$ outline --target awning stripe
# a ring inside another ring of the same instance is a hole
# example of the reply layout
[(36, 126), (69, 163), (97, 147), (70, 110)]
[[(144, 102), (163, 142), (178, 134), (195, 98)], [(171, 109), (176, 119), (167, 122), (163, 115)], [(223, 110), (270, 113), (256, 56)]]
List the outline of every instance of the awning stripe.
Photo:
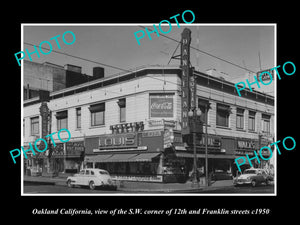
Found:
[(157, 157), (160, 153), (142, 153), (138, 155), (131, 159), (132, 160), (138, 162), (151, 162), (153, 158)]
[(152, 158), (156, 157), (161, 153), (142, 153), (136, 154), (138, 153), (133, 153), (131, 154), (111, 154), (99, 155), (95, 155), (85, 156), (85, 161), (88, 162), (98, 162), (102, 163), (111, 162), (151, 162)]

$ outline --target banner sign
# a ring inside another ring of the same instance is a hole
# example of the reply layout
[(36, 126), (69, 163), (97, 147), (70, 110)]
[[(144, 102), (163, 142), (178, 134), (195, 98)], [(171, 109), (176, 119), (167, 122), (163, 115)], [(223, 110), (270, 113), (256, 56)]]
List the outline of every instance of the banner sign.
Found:
[(111, 175), (111, 177), (113, 180), (126, 181), (135, 181), (152, 182), (163, 182), (163, 178), (162, 175), (144, 176), (127, 175)]

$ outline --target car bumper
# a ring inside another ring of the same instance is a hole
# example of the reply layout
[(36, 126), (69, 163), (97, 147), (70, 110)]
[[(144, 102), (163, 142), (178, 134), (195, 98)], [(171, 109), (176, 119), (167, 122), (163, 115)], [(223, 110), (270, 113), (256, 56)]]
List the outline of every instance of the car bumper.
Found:
[(251, 184), (251, 180), (235, 180), (234, 183), (234, 185), (246, 185)]

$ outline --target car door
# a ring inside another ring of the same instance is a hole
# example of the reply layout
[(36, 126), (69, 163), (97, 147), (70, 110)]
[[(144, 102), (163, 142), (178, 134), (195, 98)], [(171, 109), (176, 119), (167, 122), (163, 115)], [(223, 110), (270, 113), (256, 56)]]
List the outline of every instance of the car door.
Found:
[(85, 184), (84, 183), (85, 170), (81, 170), (80, 172), (76, 177), (76, 184), (81, 185)]
[(90, 170), (86, 169), (84, 180), (83, 183), (84, 181), (84, 185), (89, 185), (90, 176), (91, 176)]

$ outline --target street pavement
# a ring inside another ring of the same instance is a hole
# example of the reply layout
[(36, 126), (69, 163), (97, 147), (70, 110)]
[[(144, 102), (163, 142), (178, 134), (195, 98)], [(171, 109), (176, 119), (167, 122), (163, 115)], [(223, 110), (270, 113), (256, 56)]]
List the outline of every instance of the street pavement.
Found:
[(232, 180), (222, 180), (214, 182), (208, 187), (201, 186), (199, 187), (193, 187), (192, 182), (180, 183), (161, 183), (139, 182), (133, 182), (127, 181), (121, 182), (123, 183), (118, 182), (118, 187), (117, 191), (103, 190), (102, 189), (90, 190), (86, 187), (82, 187), (68, 188), (66, 185), (66, 178), (59, 178), (36, 177), (24, 176), (24, 194), (45, 193), (85, 193), (98, 194), (105, 193), (103, 194), (125, 193), (129, 194), (154, 193), (182, 193), (180, 194), (189, 193), (256, 193), (274, 193), (274, 185), (272, 184), (267, 186), (263, 184), (259, 186), (254, 188), (247, 186), (238, 187), (234, 187)]

